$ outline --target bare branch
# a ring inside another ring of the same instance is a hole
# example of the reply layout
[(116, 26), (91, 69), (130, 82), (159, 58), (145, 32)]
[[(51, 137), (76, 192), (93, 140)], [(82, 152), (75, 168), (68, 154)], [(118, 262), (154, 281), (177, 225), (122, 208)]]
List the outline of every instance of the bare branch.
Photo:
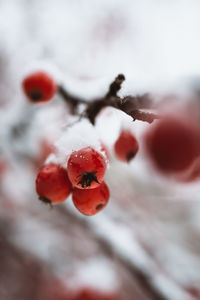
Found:
[(121, 89), (121, 85), (125, 79), (125, 76), (123, 74), (119, 74), (115, 79), (110, 85), (109, 90), (105, 97), (108, 98), (112, 97), (116, 97), (117, 96), (117, 92)]
[(83, 116), (89, 119), (94, 126), (96, 117), (101, 110), (102, 109), (108, 106), (115, 107), (113, 108), (119, 109), (131, 116), (135, 120), (146, 121), (144, 122), (152, 123), (154, 119), (160, 118), (157, 115), (140, 111), (140, 109), (149, 109), (153, 107), (153, 103), (152, 99), (149, 94), (146, 94), (134, 96), (127, 96), (121, 99), (117, 94), (121, 87), (122, 82), (125, 80), (125, 76), (123, 74), (119, 74), (111, 84), (108, 92), (105, 97), (100, 98), (89, 101), (73, 96), (65, 90), (63, 86), (59, 86), (58, 91), (65, 101), (69, 104), (72, 114), (78, 114), (77, 109), (79, 104), (85, 104), (86, 106), (84, 111)]
[(73, 114), (73, 115), (77, 113), (77, 109), (78, 105), (83, 104), (87, 104), (87, 101), (81, 98), (79, 98), (70, 94), (63, 86), (59, 85), (58, 88), (58, 92), (65, 102), (69, 105), (71, 110), (71, 114)]

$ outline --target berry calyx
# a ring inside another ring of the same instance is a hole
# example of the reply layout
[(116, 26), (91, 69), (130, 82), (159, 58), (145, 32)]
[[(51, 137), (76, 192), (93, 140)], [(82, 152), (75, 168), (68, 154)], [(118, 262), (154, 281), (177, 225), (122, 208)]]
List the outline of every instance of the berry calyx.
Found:
[(105, 182), (102, 182), (97, 188), (84, 190), (82, 189), (74, 188), (72, 194), (72, 199), (75, 206), (80, 212), (84, 214), (89, 216), (94, 215), (99, 212), (104, 208), (108, 201), (110, 196), (109, 188)]
[(39, 71), (40, 72), (36, 72), (29, 75), (23, 80), (22, 85), (23, 90), (28, 99), (32, 102), (38, 103), (39, 102), (45, 102), (50, 100), (55, 95), (57, 88), (56, 84), (53, 78), (45, 72)]
[(129, 162), (133, 159), (138, 151), (139, 147), (138, 143), (134, 135), (128, 130), (122, 130), (116, 142), (115, 143), (114, 148), (116, 156), (122, 161)]
[(92, 148), (91, 147), (87, 147), (73, 152), (72, 153), (69, 158), (67, 168), (68, 175), (71, 182), (73, 186), (74, 186), (81, 189), (87, 189), (96, 188), (103, 180), (105, 174), (106, 168), (106, 160), (103, 155)]
[(58, 165), (51, 163), (50, 164), (43, 166), (39, 172), (36, 179), (36, 189), (37, 193), (39, 196), (39, 200), (43, 201), (44, 203), (51, 204), (63, 202), (69, 195), (71, 192), (71, 184), (68, 178), (67, 171), (66, 173), (65, 169)]
[(95, 175), (97, 174), (97, 171), (93, 171), (95, 172), (85, 172), (77, 176), (78, 179), (80, 176), (81, 180), (77, 183), (80, 184), (82, 188), (86, 187), (84, 186), (89, 187), (93, 181), (99, 184), (100, 184)]
[(200, 153), (200, 140), (199, 131), (196, 126), (191, 119), (184, 117), (167, 116), (153, 124), (147, 133), (145, 139), (145, 144), (147, 152), (155, 165), (159, 170), (166, 173), (177, 172), (185, 171), (190, 166)]

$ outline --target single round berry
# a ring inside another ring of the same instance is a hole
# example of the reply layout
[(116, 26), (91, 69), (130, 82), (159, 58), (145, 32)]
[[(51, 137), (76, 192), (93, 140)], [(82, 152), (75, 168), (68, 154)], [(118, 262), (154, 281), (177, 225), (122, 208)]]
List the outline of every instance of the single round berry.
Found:
[(78, 292), (74, 296), (73, 300), (115, 300), (119, 299), (116, 294), (116, 293), (102, 291), (96, 290), (92, 288), (88, 287), (84, 287), (77, 291)]
[(91, 189), (84, 189), (86, 190), (75, 188), (73, 189), (72, 196), (73, 202), (77, 209), (82, 213), (89, 216), (94, 215), (99, 212), (104, 208), (108, 201), (110, 196), (109, 188), (105, 182), (102, 182), (97, 188)]
[(50, 164), (43, 166), (39, 172), (36, 179), (36, 190), (40, 200), (46, 203), (52, 204), (53, 203), (58, 203), (62, 202), (68, 197), (71, 192), (71, 183), (68, 178), (67, 172), (61, 166), (51, 163)]
[(56, 84), (54, 80), (51, 76), (44, 72), (40, 71), (41, 72), (36, 72), (29, 75), (24, 79), (22, 83), (22, 87), (28, 99), (32, 102), (38, 103), (39, 102), (44, 102), (48, 101), (55, 95), (57, 88)]
[(67, 168), (68, 175), (72, 185), (78, 188), (83, 189), (87, 188), (88, 189), (97, 187), (103, 180), (106, 169), (106, 160), (103, 155), (92, 148), (91, 147), (87, 147), (73, 152), (72, 153), (69, 158)]
[(114, 148), (116, 156), (122, 161), (129, 162), (132, 160), (138, 151), (139, 148), (138, 143), (134, 135), (128, 130), (122, 130), (116, 142), (115, 143)]
[(192, 120), (184, 117), (180, 118), (171, 117), (167, 116), (153, 124), (147, 133), (145, 140), (146, 149), (157, 168), (166, 173), (174, 172), (178, 172), (186, 170), (200, 153), (200, 139), (199, 132), (196, 127)]

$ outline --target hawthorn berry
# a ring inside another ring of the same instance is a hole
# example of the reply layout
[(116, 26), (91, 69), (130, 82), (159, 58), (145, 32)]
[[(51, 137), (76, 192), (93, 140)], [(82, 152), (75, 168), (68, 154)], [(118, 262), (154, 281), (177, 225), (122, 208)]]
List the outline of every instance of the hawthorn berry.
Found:
[(110, 195), (109, 189), (106, 183), (102, 182), (97, 188), (91, 189), (85, 189), (74, 188), (72, 194), (72, 199), (75, 206), (80, 212), (84, 214), (89, 216), (94, 215), (103, 209), (107, 203), (109, 199)]
[(71, 182), (74, 187), (85, 189), (85, 188), (89, 189), (97, 187), (103, 180), (106, 169), (106, 160), (103, 155), (92, 148), (91, 147), (87, 147), (77, 151), (73, 151), (69, 158), (67, 168), (68, 175)]
[(45, 72), (39, 71), (40, 72), (36, 72), (29, 75), (23, 80), (22, 85), (23, 90), (29, 100), (36, 103), (40, 102), (44, 102), (48, 101), (55, 95), (57, 88), (56, 84), (53, 78)]
[(114, 148), (116, 156), (122, 161), (129, 162), (132, 160), (138, 151), (139, 147), (138, 143), (134, 135), (128, 130), (122, 130), (117, 140), (114, 145)]
[(44, 166), (40, 169), (40, 170), (37, 176), (36, 181), (36, 190), (40, 200), (46, 203), (50, 204), (63, 202), (69, 195), (71, 192), (71, 184), (68, 178), (68, 176), (66, 170), (60, 166), (52, 163), (49, 164)]
[(80, 289), (73, 299), (74, 300), (116, 300), (118, 299), (116, 295), (117, 294), (106, 292), (100, 291), (87, 287), (83, 287), (85, 288)]
[(145, 136), (145, 144), (147, 152), (154, 163), (160, 171), (167, 173), (174, 172), (179, 172), (184, 171), (190, 166), (200, 153), (200, 140), (199, 131), (196, 126), (191, 119), (184, 117), (167, 116), (162, 119), (156, 122), (154, 126), (153, 124)]

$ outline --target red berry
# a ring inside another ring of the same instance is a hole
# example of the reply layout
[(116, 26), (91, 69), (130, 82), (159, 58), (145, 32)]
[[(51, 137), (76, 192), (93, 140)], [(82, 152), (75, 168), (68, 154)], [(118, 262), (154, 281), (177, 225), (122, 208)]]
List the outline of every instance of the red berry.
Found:
[(199, 154), (200, 146), (199, 132), (198, 131), (192, 120), (184, 117), (180, 118), (171, 117), (163, 117), (163, 119), (156, 122), (155, 125), (152, 125), (146, 136), (145, 142), (147, 151), (155, 164), (161, 171), (166, 172), (175, 172), (182, 171), (188, 168)]
[(35, 102), (42, 102), (49, 101), (55, 94), (57, 89), (56, 84), (54, 80), (51, 76), (44, 72), (40, 71), (41, 72), (36, 72), (28, 76), (23, 80), (22, 85), (24, 92), (30, 101)]
[(43, 166), (39, 172), (36, 179), (36, 190), (39, 196), (39, 199), (44, 202), (50, 204), (55, 203), (59, 203), (65, 200), (69, 195), (71, 191), (71, 184), (68, 178), (67, 172), (60, 166), (52, 163), (49, 164), (44, 166)]
[(91, 189), (86, 189), (86, 190), (75, 188), (74, 189), (72, 193), (72, 199), (74, 204), (79, 211), (84, 214), (90, 216), (95, 214), (102, 210), (108, 202), (110, 194), (109, 189), (106, 183), (102, 182), (97, 188)]
[(115, 143), (114, 148), (117, 158), (123, 161), (128, 162), (135, 156), (138, 151), (139, 145), (138, 147), (138, 143), (135, 137), (130, 131), (126, 130), (122, 130), (116, 142)]
[(81, 289), (75, 296), (73, 300), (117, 300), (117, 296), (113, 293), (106, 292), (100, 291), (95, 290), (91, 288), (90, 288), (85, 287)]
[(106, 161), (103, 155), (92, 148), (91, 147), (87, 147), (73, 152), (72, 153), (69, 158), (67, 168), (68, 175), (71, 182), (74, 187), (85, 189), (85, 188), (89, 189), (97, 187), (103, 180), (106, 169)]

